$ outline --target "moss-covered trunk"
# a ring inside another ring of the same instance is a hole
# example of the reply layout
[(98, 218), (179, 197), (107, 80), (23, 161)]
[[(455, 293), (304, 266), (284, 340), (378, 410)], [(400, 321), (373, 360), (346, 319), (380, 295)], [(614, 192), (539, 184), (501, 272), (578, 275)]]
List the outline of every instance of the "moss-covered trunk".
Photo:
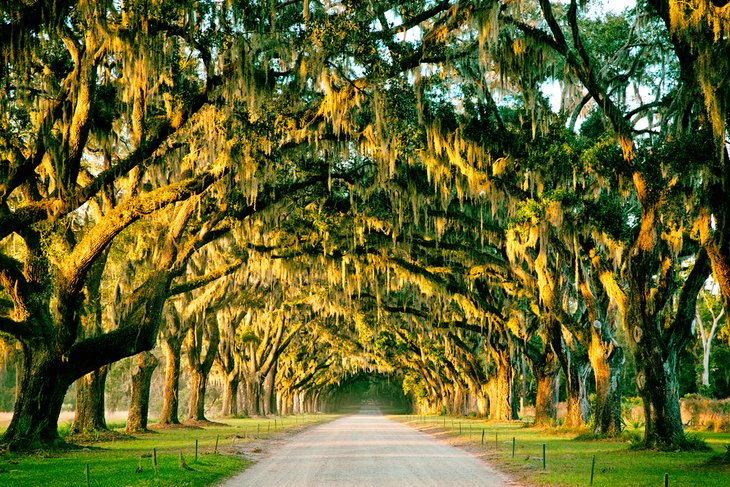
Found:
[(575, 355), (573, 355), (572, 360), (569, 360), (566, 376), (566, 416), (564, 425), (569, 428), (578, 428), (586, 425), (590, 421), (591, 413), (591, 409), (588, 396), (587, 383), (590, 372), (590, 367), (588, 362), (583, 360)]
[(128, 417), (125, 429), (127, 433), (140, 432), (147, 431), (148, 423), (150, 389), (153, 373), (159, 364), (157, 357), (152, 352), (142, 352), (136, 356), (136, 365), (132, 372), (132, 392), (128, 414)]
[(594, 432), (598, 434), (614, 435), (620, 433), (622, 427), (620, 377), (625, 360), (623, 351), (610, 336), (606, 335), (603, 330), (604, 326), (600, 322), (594, 321), (592, 329), (592, 339), (588, 349), (588, 354), (595, 380), (595, 394), (594, 407), (592, 412), (593, 418)]
[(170, 338), (163, 341), (163, 349), (165, 356), (166, 366), (163, 393), (163, 404), (159, 420), (159, 424), (179, 424), (179, 383), (181, 367), (181, 356), (182, 340), (175, 338)]
[(645, 434), (644, 441), (649, 446), (657, 446), (682, 445), (684, 437), (684, 429), (681, 419), (678, 387), (677, 368), (677, 351), (670, 351), (665, 358), (662, 349), (651, 345), (652, 340), (643, 338), (635, 348), (637, 363), (636, 383), (644, 404), (645, 420)]
[(207, 386), (207, 373), (199, 368), (192, 368), (190, 372), (190, 392), (189, 405), (188, 420), (199, 421), (206, 421), (205, 412), (205, 397)]
[(20, 393), (15, 405), (13, 417), (3, 436), (3, 442), (11, 450), (23, 450), (53, 446), (61, 443), (57, 429), (58, 419), (63, 403), (64, 397), (73, 380), (66, 373), (66, 367), (58, 357), (41, 344), (36, 344), (31, 348), (25, 347)]
[(188, 420), (205, 421), (205, 403), (208, 378), (217, 354), (220, 338), (217, 319), (196, 320), (188, 331), (187, 346), (187, 354), (190, 373), (190, 396)]
[(221, 415), (224, 417), (233, 417), (238, 415), (238, 389), (240, 382), (240, 377), (236, 374), (232, 377), (228, 376), (224, 382)]
[(512, 381), (512, 370), (510, 366), (509, 355), (508, 351), (504, 350), (495, 350), (492, 354), (495, 360), (495, 364), (496, 368), (494, 376), (488, 381), (490, 419), (503, 420), (509, 420), (513, 419), (513, 409), (511, 405)]
[(535, 376), (536, 384), (535, 416), (534, 425), (554, 425), (557, 419), (557, 410), (558, 400), (556, 384), (556, 379), (560, 371), (559, 364), (556, 355), (549, 350), (544, 355), (540, 361), (532, 361), (533, 365), (533, 375)]
[(277, 410), (275, 388), (276, 365), (274, 364), (264, 380), (262, 399), (262, 408), (263, 414), (267, 415), (276, 414)]
[(76, 405), (75, 418), (71, 430), (74, 433), (107, 430), (105, 415), (105, 390), (106, 380), (110, 366), (106, 365), (84, 376), (76, 381)]
[(245, 403), (245, 414), (249, 416), (256, 416), (260, 415), (260, 411), (259, 407), (260, 403), (260, 397), (261, 387), (256, 377), (247, 377), (244, 382), (245, 390), (244, 405)]

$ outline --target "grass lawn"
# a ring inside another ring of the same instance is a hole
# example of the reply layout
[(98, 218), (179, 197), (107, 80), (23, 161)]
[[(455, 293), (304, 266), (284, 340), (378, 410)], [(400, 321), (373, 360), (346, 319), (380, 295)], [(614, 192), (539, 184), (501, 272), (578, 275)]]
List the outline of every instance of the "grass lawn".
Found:
[[(137, 434), (127, 439), (95, 442), (80, 450), (70, 451), (38, 451), (28, 454), (7, 453), (0, 456), (0, 485), (44, 487), (59, 486), (86, 486), (86, 465), (89, 464), (90, 486), (205, 486), (245, 468), (248, 462), (239, 455), (233, 455), (235, 445), (267, 438), (308, 425), (329, 420), (333, 416), (321, 415), (286, 417), (272, 420), (265, 418), (224, 419), (225, 424), (218, 426), (206, 426), (194, 429), (165, 429), (143, 434)], [(123, 431), (124, 424), (110, 424), (112, 430)], [(180, 468), (180, 452), (190, 469)], [(155, 473), (152, 454), (155, 448), (158, 468)], [(198, 461), (195, 460), (195, 443), (198, 439)], [(216, 455), (216, 438), (218, 443)]]
[[(464, 443), (472, 451), (476, 448), (484, 453), (494, 466), (522, 484), (552, 486), (590, 486), (591, 465), (595, 454), (594, 486), (664, 486), (664, 474), (669, 473), (669, 486), (730, 486), (730, 465), (714, 462), (712, 457), (725, 452), (725, 446), (730, 444), (730, 433), (697, 432), (693, 434), (705, 440), (712, 450), (708, 452), (661, 452), (632, 449), (630, 443), (614, 440), (575, 440), (578, 434), (557, 429), (527, 428), (522, 422), (492, 422), (478, 419), (409, 416), (398, 419), (416, 428), (438, 433), (438, 428), (446, 427), (447, 434), (458, 438), (458, 443)], [(544, 443), (546, 447), (546, 467), (543, 471), (542, 451)], [(512, 438), (515, 438), (515, 454), (512, 458)], [(482, 447), (482, 431), (484, 431), (484, 444)], [(639, 435), (640, 431), (629, 432)]]

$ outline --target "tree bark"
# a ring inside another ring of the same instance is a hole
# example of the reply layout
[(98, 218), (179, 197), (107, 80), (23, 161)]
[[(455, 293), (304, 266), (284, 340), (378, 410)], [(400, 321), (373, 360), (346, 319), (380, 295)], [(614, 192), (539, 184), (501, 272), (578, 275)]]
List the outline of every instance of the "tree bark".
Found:
[(623, 350), (612, 338), (605, 329), (605, 325), (598, 321), (594, 321), (592, 328), (592, 339), (588, 350), (588, 354), (595, 380), (595, 398), (593, 416), (594, 432), (598, 434), (615, 435), (621, 432), (622, 425), (621, 420), (621, 407), (620, 374), (625, 361)]
[[(189, 330), (187, 352), (190, 374), (190, 398), (188, 419), (196, 421), (206, 421), (205, 414), (205, 399), (208, 377), (216, 358), (220, 337), (217, 319), (203, 318), (201, 322), (197, 320)], [(203, 356), (204, 341), (207, 341), (207, 350)]]
[(220, 330), (220, 339), (216, 359), (220, 369), (224, 378), (224, 385), (221, 415), (224, 417), (230, 417), (238, 415), (239, 410), (238, 405), (238, 390), (241, 379), (241, 368), (240, 364), (241, 358), (236, 347), (235, 340), (236, 326), (240, 321), (240, 316), (227, 321), (223, 321)]
[(132, 374), (132, 393), (125, 431), (128, 433), (141, 432), (147, 431), (149, 410), (149, 403), (150, 389), (153, 373), (159, 364), (157, 357), (152, 352), (143, 352), (137, 355), (137, 362)]
[(556, 383), (556, 378), (560, 371), (560, 366), (556, 356), (549, 348), (540, 360), (531, 360), (533, 367), (533, 373), (537, 382), (534, 425), (539, 426), (551, 426), (555, 424), (557, 420), (557, 409), (558, 401)]
[[(683, 284), (677, 300), (677, 310), (675, 316), (662, 323), (660, 316), (650, 311), (646, 305), (651, 298), (642, 292), (649, 287), (645, 281), (652, 278), (647, 271), (649, 267), (647, 260), (650, 256), (638, 254), (632, 261), (633, 270), (629, 284), (631, 293), (628, 298), (628, 314), (625, 321), (630, 335), (637, 370), (636, 383), (644, 404), (646, 426), (644, 440), (646, 447), (658, 447), (681, 448), (684, 443), (684, 428), (681, 420), (677, 371), (680, 352), (692, 337), (691, 324), (695, 316), (697, 297), (710, 272), (709, 258), (703, 250), (695, 257), (695, 264)], [(671, 273), (667, 281), (675, 276)]]
[(19, 399), (21, 391), (21, 386), (23, 377), (24, 365), (24, 360), (23, 347), (19, 342), (16, 346), (15, 356), (16, 358), (15, 367), (16, 365), (15, 374), (14, 400), (16, 403)]
[(66, 371), (66, 367), (54, 353), (44, 349), (42, 342), (32, 347), (24, 346), (23, 372), (19, 397), (16, 402), (12, 419), (3, 437), (3, 441), (10, 450), (25, 450), (50, 446), (56, 446), (62, 443), (58, 434), (57, 425), (65, 394), (74, 380)]
[(197, 368), (191, 368), (190, 373), (190, 394), (188, 420), (197, 421), (206, 421), (205, 412), (205, 396), (207, 385), (207, 374)]
[(661, 349), (652, 347), (650, 339), (642, 339), (640, 343), (636, 348), (637, 364), (636, 383), (644, 403), (645, 423), (645, 442), (648, 446), (667, 445), (678, 445), (685, 436), (680, 413), (677, 371), (678, 351), (669, 350), (666, 358), (662, 357)]
[(281, 407), (281, 416), (287, 416), (292, 415), (294, 411), (294, 401), (293, 396), (289, 393), (281, 393), (281, 397), (280, 401)]
[(256, 373), (253, 377), (246, 377), (244, 382), (245, 390), (245, 395), (244, 399), (245, 407), (245, 414), (249, 416), (256, 416), (260, 415), (259, 404), (260, 406), (260, 385), (256, 379)]
[[(110, 365), (105, 365), (76, 380), (76, 408), (74, 422), (71, 429), (71, 433), (80, 433), (90, 431), (103, 431), (107, 430), (105, 418), (105, 390), (106, 380)], [(105, 250), (91, 267), (86, 280), (87, 299), (86, 306), (89, 318), (85, 331), (86, 335), (97, 335), (103, 333), (103, 308), (101, 300), (101, 283), (109, 252)]]
[(76, 381), (76, 407), (74, 423), (71, 428), (71, 433), (79, 433), (93, 431), (101, 431), (108, 430), (105, 419), (105, 390), (106, 380), (110, 366), (106, 365), (86, 375)]
[[(514, 350), (511, 354), (511, 367), (512, 371), (511, 378), (511, 391), (510, 395), (511, 417), (512, 420), (516, 420), (520, 419), (519, 412), (520, 414), (520, 406), (518, 398), (520, 397), (520, 381), (518, 380), (519, 376), (519, 362), (514, 361)], [(515, 347), (511, 347), (512, 350)]]
[(527, 368), (525, 360), (525, 356), (523, 353), (520, 358), (521, 362), (520, 387), (520, 415), (524, 416), (525, 409), (527, 400)]
[(509, 361), (509, 353), (505, 350), (494, 350), (492, 354), (494, 358), (496, 369), (495, 376), (489, 380), (489, 401), (490, 419), (503, 420), (507, 421), (513, 419), (512, 414), (511, 398), (512, 386), (511, 387), (512, 372)]
[(579, 428), (584, 426), (590, 421), (591, 409), (586, 386), (590, 370), (590, 366), (588, 362), (582, 360), (571, 353), (572, 357), (569, 361), (566, 376), (566, 418), (563, 426), (570, 428)]
[(224, 381), (224, 385), (222, 405), (221, 415), (224, 417), (234, 417), (238, 415), (238, 388), (241, 381), (237, 373), (232, 377), (228, 376)]
[(488, 406), (489, 401), (487, 395), (481, 386), (476, 390), (476, 407), (477, 417), (482, 418), (486, 417), (489, 411)]
[(179, 424), (179, 383), (181, 367), (181, 356), (182, 340), (176, 337), (168, 337), (162, 344), (166, 362), (166, 366), (165, 379), (163, 393), (163, 404), (159, 420), (159, 424), (170, 425), (175, 424)]
[(263, 391), (263, 404), (264, 408), (263, 410), (265, 415), (277, 414), (276, 406), (275, 389), (276, 363), (274, 364), (264, 380)]

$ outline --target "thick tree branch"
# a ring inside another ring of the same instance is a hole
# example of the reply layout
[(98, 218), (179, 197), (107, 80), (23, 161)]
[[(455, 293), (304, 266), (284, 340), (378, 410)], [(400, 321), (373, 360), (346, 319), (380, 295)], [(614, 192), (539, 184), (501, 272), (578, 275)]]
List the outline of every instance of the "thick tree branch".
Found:
[(30, 339), (38, 336), (38, 332), (27, 322), (19, 322), (5, 316), (0, 316), (0, 334), (5, 333), (17, 339)]
[(197, 176), (166, 187), (159, 188), (147, 194), (139, 195), (117, 208), (89, 231), (63, 262), (62, 270), (68, 295), (76, 294), (83, 284), (83, 279), (90, 266), (106, 247), (123, 229), (144, 216), (150, 214), (171, 203), (184, 200), (195, 194), (200, 194), (224, 175), (228, 170), (218, 170), (205, 172)]
[(677, 308), (677, 313), (669, 328), (668, 340), (670, 349), (678, 350), (692, 338), (692, 323), (694, 319), (697, 307), (696, 302), (700, 291), (704, 285), (711, 272), (710, 260), (704, 248), (700, 248), (699, 252), (695, 258), (695, 264), (686, 279), (679, 296), (679, 300)]
[(172, 285), (168, 293), (168, 298), (192, 291), (203, 287), (225, 276), (227, 276), (233, 273), (246, 263), (244, 259), (237, 259), (237, 260), (227, 265), (206, 274), (179, 284)]

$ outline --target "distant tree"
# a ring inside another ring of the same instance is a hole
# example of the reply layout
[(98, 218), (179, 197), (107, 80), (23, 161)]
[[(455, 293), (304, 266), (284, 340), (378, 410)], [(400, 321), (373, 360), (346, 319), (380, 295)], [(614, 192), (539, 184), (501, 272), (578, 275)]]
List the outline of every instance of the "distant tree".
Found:
[(700, 339), (702, 348), (702, 363), (701, 384), (705, 393), (711, 393), (710, 368), (710, 359), (712, 351), (712, 347), (715, 336), (725, 328), (726, 323), (723, 319), (725, 312), (725, 308), (720, 307), (718, 296), (710, 294), (704, 289), (699, 293), (702, 299), (698, 301), (696, 316), (697, 333)]

